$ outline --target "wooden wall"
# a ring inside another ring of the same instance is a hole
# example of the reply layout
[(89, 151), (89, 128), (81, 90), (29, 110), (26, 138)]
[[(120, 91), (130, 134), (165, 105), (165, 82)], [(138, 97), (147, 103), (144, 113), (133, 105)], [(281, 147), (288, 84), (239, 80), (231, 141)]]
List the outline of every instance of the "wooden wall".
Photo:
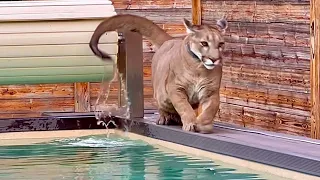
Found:
[(202, 23), (214, 23), (214, 20), (226, 15), (227, 19), (230, 21), (228, 30), (226, 34), (227, 44), (227, 50), (223, 73), (223, 85), (221, 90), (222, 98), (221, 108), (218, 117), (219, 121), (227, 122), (253, 128), (306, 136), (310, 136), (310, 67), (309, 56), (310, 52), (309, 45), (309, 1), (305, 0), (243, 1), (238, 1), (202, 0)]
[[(230, 22), (226, 36), (227, 42), (227, 52), (223, 72), (223, 83), (221, 91), (221, 107), (216, 120), (241, 126), (305, 136), (310, 136), (310, 106), (309, 29), (309, 1), (305, 0), (247, 1), (238, 1), (202, 0), (202, 23), (213, 23), (225, 14)], [(40, 115), (41, 112), (54, 111), (74, 112), (74, 84), (65, 84), (57, 85), (52, 85), (0, 86), (0, 93), (0, 117), (16, 117)], [(117, 13), (124, 13), (140, 15), (152, 20), (171, 34), (175, 36), (185, 34), (185, 29), (182, 24), (182, 17), (191, 20), (191, 0), (113, 0)], [(144, 39), (144, 78), (145, 108), (154, 108), (153, 91), (151, 85), (151, 60), (154, 50), (150, 42)], [(91, 105), (95, 102), (101, 83), (90, 83)], [(117, 84), (113, 83), (111, 94), (111, 101), (116, 102), (117, 98)]]

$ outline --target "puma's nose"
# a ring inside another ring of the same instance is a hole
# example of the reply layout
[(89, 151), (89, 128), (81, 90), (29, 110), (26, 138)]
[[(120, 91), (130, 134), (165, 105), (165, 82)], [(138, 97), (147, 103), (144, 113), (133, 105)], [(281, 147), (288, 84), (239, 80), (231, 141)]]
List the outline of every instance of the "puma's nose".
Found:
[(211, 58), (207, 58), (203, 60), (205, 61), (203, 63), (209, 66), (212, 66), (219, 65), (221, 61), (221, 58), (214, 58), (216, 59)]
[(216, 61), (220, 61), (221, 60), (220, 56), (219, 58), (207, 58), (210, 59), (214, 64)]

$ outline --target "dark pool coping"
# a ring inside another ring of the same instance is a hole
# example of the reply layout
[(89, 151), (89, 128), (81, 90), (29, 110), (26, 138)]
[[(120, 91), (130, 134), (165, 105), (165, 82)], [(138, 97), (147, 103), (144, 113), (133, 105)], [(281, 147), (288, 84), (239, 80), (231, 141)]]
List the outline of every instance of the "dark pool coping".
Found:
[[(307, 138), (267, 132), (262, 131), (246, 132), (247, 128), (237, 128), (245, 131), (234, 130), (233, 126), (217, 123), (214, 127), (214, 134), (202, 134), (182, 131), (181, 127), (156, 125), (151, 118), (145, 119), (139, 119), (129, 120), (131, 124), (130, 132), (149, 137), (179, 144), (211, 152), (238, 158), (281, 168), (320, 177), (320, 141)], [(35, 118), (26, 118), (0, 119), (0, 133), (9, 132), (39, 131), (58, 130), (93, 129), (103, 129), (104, 127), (98, 125), (93, 113), (46, 113), (47, 117)], [(153, 111), (145, 110), (146, 116), (154, 116)]]

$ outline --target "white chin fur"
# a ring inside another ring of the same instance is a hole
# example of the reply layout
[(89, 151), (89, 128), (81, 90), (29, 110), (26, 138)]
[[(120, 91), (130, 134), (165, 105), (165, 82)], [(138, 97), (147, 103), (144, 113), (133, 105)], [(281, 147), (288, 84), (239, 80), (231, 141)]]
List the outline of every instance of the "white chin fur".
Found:
[(218, 60), (214, 62), (210, 61), (212, 60), (206, 59), (205, 59), (203, 63), (206, 69), (210, 70), (216, 68), (214, 67), (220, 64), (220, 60)]
[(214, 65), (210, 66), (209, 66), (205, 64), (204, 63), (204, 67), (209, 70), (211, 70), (215, 68), (215, 66)]
[(202, 62), (206, 65), (211, 66), (209, 65), (214, 65), (214, 63), (209, 59), (204, 59), (204, 62)]

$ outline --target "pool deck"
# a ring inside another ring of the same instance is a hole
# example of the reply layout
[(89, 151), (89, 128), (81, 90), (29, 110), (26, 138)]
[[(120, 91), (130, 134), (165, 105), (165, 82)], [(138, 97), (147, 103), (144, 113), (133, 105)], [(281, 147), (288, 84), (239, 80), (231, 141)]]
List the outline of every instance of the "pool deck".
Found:
[[(235, 158), (229, 161), (245, 160), (270, 166), (269, 172), (274, 167), (283, 168), (291, 172), (303, 173), (311, 176), (311, 179), (320, 179), (320, 141), (302, 137), (263, 131), (252, 130), (219, 123), (214, 124), (214, 133), (210, 134), (202, 134), (182, 131), (181, 127), (173, 126), (164, 126), (156, 125), (155, 122), (158, 116), (153, 110), (145, 110), (145, 119), (136, 119), (131, 121), (130, 133), (181, 145), (192, 148), (198, 149), (202, 151), (210, 152)], [(93, 113), (46, 113), (46, 117), (22, 119), (0, 119), (0, 132), (16, 132), (33, 131), (56, 130), (93, 129), (102, 129), (105, 127), (98, 126), (94, 117)], [(245, 161), (240, 162), (245, 164)]]

